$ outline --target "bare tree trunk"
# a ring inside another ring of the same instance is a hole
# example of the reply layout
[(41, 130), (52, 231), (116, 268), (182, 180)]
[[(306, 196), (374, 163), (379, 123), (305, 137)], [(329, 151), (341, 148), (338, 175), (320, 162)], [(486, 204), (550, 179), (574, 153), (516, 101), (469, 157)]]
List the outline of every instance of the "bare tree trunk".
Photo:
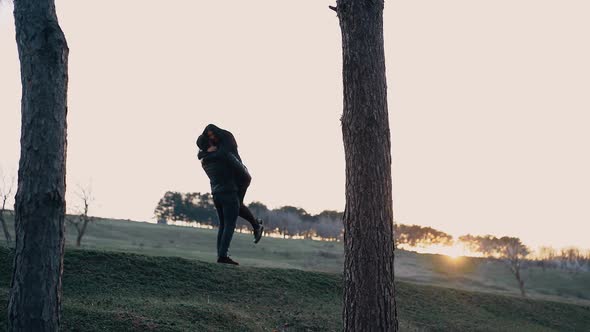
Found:
[(525, 289), (524, 286), (524, 282), (521, 280), (519, 280), (519, 286), (521, 294), (522, 297), (526, 297)]
[(12, 239), (7, 226), (6, 223), (4, 216), (5, 211), (3, 208), (0, 212), (0, 221), (2, 225), (3, 230), (8, 246), (11, 246), (12, 240)]
[(8, 197), (12, 191), (12, 186), (4, 197), (2, 197), (2, 206), (0, 210), (0, 220), (7, 243), (8, 246), (11, 246), (12, 240), (11, 236), (8, 230), (4, 216), (6, 212), (6, 202), (8, 198)]
[(12, 239), (7, 227), (4, 217), (3, 216), (0, 218), (1, 220), (3, 231), (4, 232), (8, 247), (9, 245), (10, 247), (12, 243)]
[(526, 297), (526, 295), (524, 285), (524, 279), (523, 281), (520, 275), (520, 270), (516, 270), (515, 272), (515, 276), (517, 280), (521, 294), (522, 297)]
[(343, 321), (345, 331), (398, 331), (394, 281), (394, 240), (391, 173), (391, 148), (388, 116), (383, 31), (383, 0), (337, 0), (337, 10), (342, 33), (343, 59), (344, 106), (342, 118), (342, 128), (345, 151), (346, 169), (346, 206), (343, 220), (345, 249)]
[(79, 232), (78, 233), (76, 240), (76, 247), (81, 247), (81, 242), (83, 235), (83, 233)]
[(17, 43), (21, 67), (22, 94), (21, 107), (22, 119), (21, 148), (15, 209), (16, 246), (9, 304), (9, 327), (11, 331), (58, 331), (60, 324), (64, 239), (66, 148), (67, 84), (68, 80), (67, 70), (68, 49), (65, 37), (58, 23), (53, 0), (15, 0), (14, 7)]
[(76, 246), (79, 247), (81, 246), (81, 241), (85, 233), (87, 226), (89, 222), (89, 218), (86, 216), (85, 216), (83, 221), (82, 222), (82, 227), (78, 228), (78, 233), (76, 241)]

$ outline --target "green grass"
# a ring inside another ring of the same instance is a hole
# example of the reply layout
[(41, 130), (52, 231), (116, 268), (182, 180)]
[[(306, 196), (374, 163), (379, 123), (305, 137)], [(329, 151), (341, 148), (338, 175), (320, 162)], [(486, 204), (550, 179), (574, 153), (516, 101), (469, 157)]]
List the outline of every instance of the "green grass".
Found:
[[(74, 249), (75, 230), (68, 226), (66, 230), (66, 250), (64, 274), (64, 331), (335, 331), (341, 329), (341, 274), (343, 262), (343, 249), (341, 243), (264, 238), (258, 245), (254, 245), (250, 234), (236, 234), (231, 249), (232, 256), (243, 264), (238, 268), (215, 265), (215, 230), (200, 229), (116, 220), (101, 219), (89, 226), (81, 249)], [(403, 330), (414, 331), (587, 331), (590, 324), (590, 273), (573, 274), (562, 271), (533, 269), (527, 270), (527, 286), (531, 299), (518, 299), (516, 284), (506, 268), (501, 263), (480, 259), (464, 259), (457, 261), (438, 255), (425, 255), (404, 251), (396, 251), (396, 273), (399, 314)], [(8, 249), (0, 247), (0, 305), (6, 308), (10, 276), (11, 261)], [(6, 326), (5, 315), (0, 315), (0, 331)]]
[[(64, 331), (273, 331), (336, 331), (341, 329), (341, 298), (342, 288), (341, 275), (337, 274), (287, 269), (226, 266), (174, 257), (162, 257), (101, 251), (69, 249), (65, 255), (64, 270)], [(521, 299), (512, 297), (397, 282), (399, 316), (405, 330), (432, 331), (584, 331), (590, 326), (590, 307), (563, 303)], [(0, 248), (0, 305), (6, 310), (12, 257), (7, 248)], [(6, 315), (0, 315), (0, 328), (6, 328)]]
[[(119, 251), (155, 256), (171, 256), (203, 261), (214, 262), (216, 258), (215, 252), (216, 230), (200, 229), (185, 227), (106, 219), (100, 219), (90, 225), (82, 243), (84, 249)], [(422, 254), (398, 250), (396, 254), (396, 279), (423, 284), (448, 287), (472, 291), (487, 292), (518, 296), (519, 292), (516, 281), (505, 265), (499, 262), (473, 258), (463, 258), (459, 260), (450, 260), (447, 256)], [(267, 267), (336, 273), (341, 273), (343, 266), (343, 248), (341, 243), (325, 242), (306, 240), (291, 240), (264, 238), (256, 246), (252, 242), (252, 236), (248, 234), (236, 234), (229, 253), (243, 265), (251, 267)], [(531, 298), (551, 300), (590, 305), (590, 273), (580, 273), (574, 274), (561, 270), (530, 268), (524, 272), (527, 292)], [(73, 246), (75, 238), (75, 229), (69, 225), (66, 229), (66, 238), (68, 249)], [(12, 220), (7, 222), (12, 227)]]

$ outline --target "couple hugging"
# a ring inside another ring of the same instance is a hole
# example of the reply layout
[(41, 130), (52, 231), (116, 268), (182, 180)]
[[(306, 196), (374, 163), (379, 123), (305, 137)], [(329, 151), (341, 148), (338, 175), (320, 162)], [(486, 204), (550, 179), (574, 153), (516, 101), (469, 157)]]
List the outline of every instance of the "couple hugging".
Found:
[(251, 177), (247, 169), (242, 162), (237, 149), (237, 143), (231, 132), (222, 129), (210, 123), (196, 141), (199, 149), (198, 156), (204, 170), (210, 180), (212, 196), (219, 220), (219, 226), (217, 238), (217, 245), (218, 263), (240, 265), (227, 255), (235, 228), (238, 215), (252, 224), (254, 236), (254, 243), (258, 243), (262, 236), (264, 229), (261, 219), (257, 219), (243, 202), (247, 189), (251, 181)]

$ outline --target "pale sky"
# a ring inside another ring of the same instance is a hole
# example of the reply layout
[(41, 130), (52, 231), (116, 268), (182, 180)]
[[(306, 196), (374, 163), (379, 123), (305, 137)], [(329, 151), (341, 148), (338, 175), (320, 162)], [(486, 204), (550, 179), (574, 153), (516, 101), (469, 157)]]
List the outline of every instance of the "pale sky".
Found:
[[(56, 0), (58, 15), (70, 47), (68, 138), (68, 175), (69, 205), (73, 205), (75, 184), (91, 182), (96, 200), (93, 215), (149, 221), (156, 204), (165, 191), (207, 192), (211, 189), (196, 157), (195, 139), (207, 123), (214, 123), (235, 133), (241, 155), (254, 178), (245, 201), (259, 200), (272, 207), (295, 204), (315, 214), (325, 209), (344, 210), (344, 156), (339, 118), (342, 112), (341, 37), (336, 14), (327, 8), (336, 1), (300, 0), (209, 1), (177, 0), (166, 2), (149, 0), (103, 1)], [(590, 113), (590, 21), (588, 0), (405, 0), (386, 2), (384, 21), (390, 121), (392, 136), (394, 215), (398, 222), (431, 226), (457, 236), (468, 233), (520, 236), (527, 245), (590, 246), (590, 156), (588, 152)], [(0, 166), (7, 172), (18, 168), (20, 127), (20, 78), (11, 7), (0, 4)]]

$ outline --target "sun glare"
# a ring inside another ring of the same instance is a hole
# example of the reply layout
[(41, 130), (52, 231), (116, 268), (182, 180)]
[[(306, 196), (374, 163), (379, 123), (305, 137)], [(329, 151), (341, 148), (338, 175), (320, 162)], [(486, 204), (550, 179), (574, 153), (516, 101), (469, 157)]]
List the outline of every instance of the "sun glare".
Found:
[(450, 259), (455, 260), (459, 259), (461, 256), (453, 254), (449, 254), (451, 255), (447, 255)]
[(448, 245), (436, 244), (428, 246), (419, 246), (413, 247), (405, 245), (399, 245), (398, 247), (405, 250), (415, 251), (419, 253), (439, 254), (447, 256), (453, 260), (457, 260), (462, 257), (467, 256), (478, 257), (482, 254), (473, 252), (469, 250), (463, 245), (458, 243), (454, 243), (453, 245)]

